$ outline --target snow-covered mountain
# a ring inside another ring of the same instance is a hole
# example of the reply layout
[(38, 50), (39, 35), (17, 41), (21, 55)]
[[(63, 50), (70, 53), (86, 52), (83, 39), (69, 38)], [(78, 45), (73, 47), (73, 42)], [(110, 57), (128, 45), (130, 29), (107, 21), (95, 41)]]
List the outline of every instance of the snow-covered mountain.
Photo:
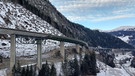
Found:
[[(58, 9), (54, 7), (49, 0), (17, 0), (17, 3), (21, 5), (32, 12), (33, 13), (40, 17), (44, 20), (51, 24), (51, 25), (57, 29), (66, 36), (69, 37), (81, 40), (87, 42), (88, 45), (94, 47), (98, 47), (98, 46), (106, 48), (131, 48), (129, 49), (134, 48), (130, 45), (129, 45), (121, 40), (110, 35), (106, 33), (100, 32), (97, 30), (92, 30), (86, 27), (85, 27), (82, 25), (72, 22), (69, 20), (57, 10)], [(9, 0), (14, 2), (16, 0)], [(118, 42), (117, 43), (117, 44), (114, 43)]]
[(135, 31), (135, 26), (121, 26), (117, 28), (110, 31), (108, 32), (120, 31)]
[(113, 35), (119, 38), (125, 42), (135, 46), (135, 26), (122, 26), (120, 27), (110, 31), (108, 31), (108, 33)]
[[(30, 31), (35, 32), (45, 33), (54, 35), (63, 36), (64, 36), (63, 34), (53, 27), (48, 23), (40, 18), (21, 6), (17, 4), (18, 5), (14, 5), (13, 3), (0, 2), (0, 27), (7, 28), (17, 29)], [(32, 55), (37, 53), (36, 51), (37, 49), (35, 44), (26, 44), (28, 45), (21, 44), (17, 44), (17, 54), (18, 56), (27, 55)], [(10, 44), (9, 42), (11, 41), (5, 40), (1, 40), (0, 38), (0, 54), (1, 54), (5, 57), (9, 57), (10, 51), (9, 53), (10, 48)], [(57, 47), (58, 49), (59, 45), (59, 42), (57, 41), (52, 40), (48, 40), (47, 39), (46, 44), (42, 45), (44, 46), (43, 48), (43, 52), (51, 50)], [(69, 44), (65, 45), (65, 46), (69, 46), (67, 45)]]

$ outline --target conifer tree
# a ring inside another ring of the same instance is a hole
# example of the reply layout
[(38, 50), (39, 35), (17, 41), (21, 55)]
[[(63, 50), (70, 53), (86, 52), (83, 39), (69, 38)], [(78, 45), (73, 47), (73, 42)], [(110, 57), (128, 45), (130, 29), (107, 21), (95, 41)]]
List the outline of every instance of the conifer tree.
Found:
[(29, 66), (27, 64), (26, 72), (26, 76), (29, 76)]
[(93, 52), (90, 54), (91, 62), (91, 73), (94, 75), (96, 75), (96, 67), (97, 69), (96, 60), (96, 56), (95, 52)]
[(79, 66), (77, 58), (75, 56), (74, 63), (74, 76), (79, 76)]
[(39, 75), (37, 76), (50, 76), (50, 68), (47, 61), (46, 60), (46, 64), (43, 64), (41, 70), (39, 71)]
[(81, 65), (81, 74), (84, 75), (87, 73), (88, 69), (88, 62), (87, 64), (88, 58), (88, 54), (85, 54), (84, 58)]
[(85, 54), (84, 58), (81, 65), (81, 74), (84, 75), (96, 75), (96, 59), (95, 54), (96, 53), (92, 52), (89, 54)]
[(13, 76), (20, 76), (21, 74), (21, 67), (19, 62), (18, 60), (17, 65), (14, 65), (12, 69)]
[(44, 76), (45, 64), (43, 64), (41, 70), (40, 68), (39, 75), (37, 76)]
[(67, 62), (62, 62), (62, 67), (61, 65), (62, 71), (64, 76), (67, 76)]
[(33, 73), (33, 69), (32, 64), (29, 69), (29, 76), (34, 76)]
[(16, 70), (19, 74), (21, 72), (21, 68), (19, 60), (17, 63)]
[(12, 69), (12, 75), (15, 76), (16, 69), (15, 64)]
[(74, 60), (72, 60), (68, 61), (66, 69), (67, 69), (66, 74), (65, 76), (67, 75), (68, 76), (79, 76), (80, 72), (79, 74), (79, 66), (78, 61), (76, 55)]
[(52, 64), (50, 74), (50, 76), (56, 76), (56, 69), (54, 65), (55, 64)]
[(50, 74), (50, 68), (47, 61), (46, 60), (45, 69), (45, 76), (49, 76)]
[(23, 67), (21, 72), (21, 76), (26, 76), (26, 72), (25, 67)]

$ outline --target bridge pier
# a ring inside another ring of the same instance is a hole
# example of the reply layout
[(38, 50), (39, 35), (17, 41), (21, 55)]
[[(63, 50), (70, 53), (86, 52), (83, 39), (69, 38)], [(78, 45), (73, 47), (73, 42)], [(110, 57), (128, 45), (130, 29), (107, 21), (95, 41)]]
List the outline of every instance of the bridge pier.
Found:
[(42, 66), (42, 40), (37, 40), (37, 66), (40, 70)]
[(11, 48), (10, 55), (10, 70), (12, 73), (12, 70), (16, 62), (16, 36), (15, 35), (11, 35), (11, 43), (10, 50)]
[(86, 47), (84, 46), (82, 46), (82, 51), (86, 52)]
[(60, 52), (63, 58), (64, 60), (65, 58), (65, 51), (64, 42), (60, 42)]
[(76, 47), (77, 53), (80, 53), (80, 45), (78, 44), (76, 44)]

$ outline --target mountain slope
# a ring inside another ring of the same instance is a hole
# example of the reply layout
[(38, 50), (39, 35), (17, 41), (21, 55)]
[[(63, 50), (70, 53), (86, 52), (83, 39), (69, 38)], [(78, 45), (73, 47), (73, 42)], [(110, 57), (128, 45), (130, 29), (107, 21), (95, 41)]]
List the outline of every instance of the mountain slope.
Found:
[[(31, 31), (36, 32), (51, 34), (53, 35), (64, 36), (63, 34), (53, 27), (47, 22), (43, 20), (39, 17), (35, 15), (26, 9), (19, 5), (16, 5), (16, 6), (12, 3), (0, 2), (0, 27), (6, 28), (10, 28), (15, 29)], [(20, 39), (18, 38), (16, 39), (17, 43), (17, 56), (33, 55), (37, 53), (37, 51), (36, 53), (37, 48), (36, 44), (26, 44), (28, 45), (20, 43)], [(0, 38), (0, 55), (4, 55), (2, 56), (6, 58), (9, 57), (10, 53), (10, 41), (8, 40), (1, 40)], [(50, 40), (46, 40), (45, 44), (43, 44), (44, 48), (43, 46), (43, 52), (49, 51), (55, 48), (59, 48), (59, 41)], [(64, 46), (69, 46), (69, 45), (73, 46), (71, 44), (67, 44)]]
[(108, 33), (113, 35), (119, 38), (127, 43), (131, 44), (131, 45), (135, 46), (135, 26), (122, 26), (120, 27), (110, 31), (109, 33), (108, 31)]
[(15, 6), (14, 4), (10, 3), (6, 3), (0, 2), (0, 26), (6, 28), (18, 29), (23, 30), (31, 31), (36, 32), (45, 33), (55, 35), (59, 35), (59, 36), (63, 34), (58, 31), (58, 30), (53, 27), (47, 22), (43, 20), (39, 17), (35, 15), (29, 11), (23, 8), (22, 6), (18, 5)]
[(79, 24), (78, 24), (71, 22), (68, 20), (59, 12), (57, 10), (48, 0), (18, 0), (19, 5), (20, 4), (32, 12), (40, 17), (44, 20), (51, 24), (52, 26), (56, 28), (66, 36), (82, 40), (88, 43), (90, 47), (91, 46), (98, 47), (98, 46), (102, 47), (111, 48), (133, 48), (132, 46), (125, 43), (119, 39), (112, 36), (108, 34), (100, 32), (96, 30), (94, 31), (87, 28)]

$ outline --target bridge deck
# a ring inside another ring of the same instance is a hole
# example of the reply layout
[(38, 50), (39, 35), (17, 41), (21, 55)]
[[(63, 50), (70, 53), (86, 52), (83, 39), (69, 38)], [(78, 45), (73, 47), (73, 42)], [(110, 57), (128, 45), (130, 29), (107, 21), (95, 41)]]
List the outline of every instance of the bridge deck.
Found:
[(85, 42), (80, 40), (67, 37), (62, 36), (58, 36), (49, 34), (41, 33), (34, 32), (22, 30), (13, 29), (9, 28), (4, 28), (0, 27), (0, 34), (10, 34), (10, 35), (14, 34), (18, 36), (24, 36), (38, 38), (46, 39), (50, 39), (60, 41), (73, 43), (78, 44), (85, 46), (87, 46), (87, 42), (86, 44)]

